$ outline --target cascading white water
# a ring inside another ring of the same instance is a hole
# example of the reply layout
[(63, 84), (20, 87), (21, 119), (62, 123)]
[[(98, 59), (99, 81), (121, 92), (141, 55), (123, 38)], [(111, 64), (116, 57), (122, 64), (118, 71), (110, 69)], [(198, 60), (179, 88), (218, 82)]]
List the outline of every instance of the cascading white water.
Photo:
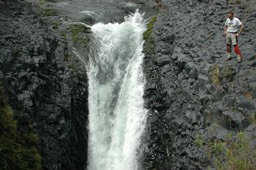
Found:
[(143, 17), (138, 11), (132, 15), (125, 18), (125, 23), (105, 24), (99, 23), (94, 25), (91, 29), (94, 35), (93, 46), (88, 65), (87, 66), (89, 82), (89, 125), (88, 164), (88, 170), (134, 170), (139, 169), (138, 161), (139, 153), (140, 139), (145, 127), (147, 114), (147, 110), (143, 107), (144, 79), (142, 68), (142, 63), (144, 55), (142, 52), (143, 48), (143, 32), (147, 29), (143, 21)]

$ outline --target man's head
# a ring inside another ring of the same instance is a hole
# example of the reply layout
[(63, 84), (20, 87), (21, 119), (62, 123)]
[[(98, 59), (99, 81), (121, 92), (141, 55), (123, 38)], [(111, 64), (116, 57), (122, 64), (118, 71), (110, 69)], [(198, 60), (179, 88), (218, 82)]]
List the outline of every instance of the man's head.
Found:
[(233, 19), (234, 17), (234, 15), (232, 11), (230, 11), (227, 13), (227, 17), (230, 19)]

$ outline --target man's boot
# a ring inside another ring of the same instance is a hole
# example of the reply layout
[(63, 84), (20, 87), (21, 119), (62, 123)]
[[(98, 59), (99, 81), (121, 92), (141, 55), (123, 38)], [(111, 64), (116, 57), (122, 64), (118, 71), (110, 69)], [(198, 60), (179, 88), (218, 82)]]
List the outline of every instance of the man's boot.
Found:
[(237, 62), (240, 63), (242, 62), (242, 56), (241, 55), (237, 55)]
[(227, 56), (225, 60), (227, 61), (232, 59), (231, 54), (232, 53), (227, 53)]

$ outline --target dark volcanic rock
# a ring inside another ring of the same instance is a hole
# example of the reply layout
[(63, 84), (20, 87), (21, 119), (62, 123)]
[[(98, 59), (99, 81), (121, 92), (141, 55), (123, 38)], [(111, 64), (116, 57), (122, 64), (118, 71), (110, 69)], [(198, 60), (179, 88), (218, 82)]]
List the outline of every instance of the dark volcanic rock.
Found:
[[(10, 1), (0, 1), (0, 55), (0, 60), (1, 80), (8, 91), (9, 102), (15, 112), (15, 116), (18, 120), (19, 130), (23, 132), (31, 131), (37, 134), (39, 138), (38, 148), (41, 154), (42, 158), (43, 169), (85, 169), (87, 161), (87, 118), (88, 114), (87, 99), (87, 82), (86, 71), (83, 65), (79, 64), (73, 54), (69, 52), (66, 41), (60, 41), (42, 21), (36, 12), (36, 8), (33, 10), (31, 5), (25, 1), (16, 0)], [(64, 56), (74, 58), (72, 63), (67, 63)]]
[[(218, 139), (224, 140), (227, 133), (246, 129), (250, 124), (250, 114), (256, 112), (255, 90), (256, 70), (254, 66), (255, 46), (255, 35), (256, 17), (246, 4), (235, 4), (229, 5), (225, 0), (217, 1), (176, 0), (172, 1), (162, 1), (164, 8), (157, 16), (152, 35), (152, 41), (146, 41), (144, 45), (145, 58), (144, 61), (144, 70), (147, 81), (145, 89), (145, 103), (150, 113), (148, 119), (147, 135), (145, 143), (148, 143), (148, 148), (145, 152), (145, 158), (143, 163), (146, 169), (168, 170), (185, 169), (205, 169), (212, 164), (205, 156), (201, 147), (196, 144), (196, 136), (203, 136), (205, 140)], [(226, 56), (225, 51), (225, 38), (223, 29), (227, 11), (233, 7), (234, 11), (235, 15), (241, 19), (245, 26), (245, 30), (239, 39), (240, 48), (244, 57), (244, 61), (239, 65), (236, 61), (235, 53), (232, 51), (233, 60), (228, 62), (224, 61)], [(214, 126), (218, 123), (218, 127)]]

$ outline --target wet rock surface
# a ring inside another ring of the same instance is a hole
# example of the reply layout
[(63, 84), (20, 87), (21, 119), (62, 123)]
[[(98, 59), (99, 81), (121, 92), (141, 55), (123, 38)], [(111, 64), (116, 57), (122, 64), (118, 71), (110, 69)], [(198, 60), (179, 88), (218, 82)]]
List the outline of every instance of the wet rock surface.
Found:
[[(253, 129), (250, 115), (256, 112), (255, 81), (256, 69), (253, 63), (255, 62), (256, 36), (254, 29), (256, 22), (254, 12), (245, 4), (227, 4), (226, 0), (216, 1), (194, 1), (190, 0), (182, 1), (162, 1), (164, 7), (158, 15), (153, 29), (152, 40), (145, 42), (144, 47), (145, 56), (144, 63), (144, 70), (147, 82), (145, 89), (145, 105), (149, 110), (148, 125), (145, 140), (146, 145), (144, 164), (146, 169), (170, 170), (183, 169), (205, 169), (212, 167), (212, 162), (207, 158), (203, 152), (202, 147), (196, 144), (196, 136), (201, 136), (206, 141), (213, 139), (220, 139), (225, 140), (225, 136), (229, 133), (247, 129), (248, 132)], [(234, 8), (234, 13), (244, 23), (245, 29), (239, 40), (240, 48), (244, 59), (242, 63), (237, 63), (235, 53), (232, 51), (233, 60), (229, 61), (225, 61), (225, 37), (223, 29), (227, 11)], [(251, 132), (250, 137), (254, 137)]]
[(0, 77), (5, 87), (9, 102), (15, 113), (15, 116), (18, 121), (18, 127), (21, 132), (26, 132), (31, 131), (39, 136), (38, 149), (41, 153), (43, 169), (84, 169), (87, 162), (87, 118), (88, 114), (87, 99), (87, 83), (86, 70), (80, 61), (70, 52), (66, 40), (60, 37), (56, 37), (53, 33), (43, 21), (38, 13), (39, 8), (25, 1), (15, 0), (11, 1), (0, 1)]

